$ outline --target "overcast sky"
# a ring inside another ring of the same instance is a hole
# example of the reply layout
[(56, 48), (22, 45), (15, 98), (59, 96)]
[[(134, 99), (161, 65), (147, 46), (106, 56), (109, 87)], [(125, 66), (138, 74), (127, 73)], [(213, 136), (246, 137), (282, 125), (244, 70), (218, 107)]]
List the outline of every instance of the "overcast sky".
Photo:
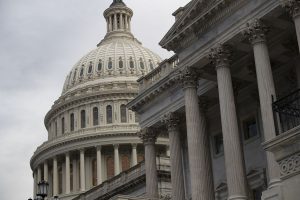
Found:
[[(99, 41), (104, 37), (106, 25), (102, 13), (110, 4), (113, 0), (0, 0), (0, 106), (0, 200), (26, 200), (32, 196), (33, 186), (32, 174), (29, 164), (30, 158), (37, 146), (47, 139), (46, 129), (43, 124), (44, 116), (61, 93), (65, 77), (75, 63), (84, 55), (94, 48)], [(174, 18), (171, 14), (179, 7), (184, 5), (190, 0), (125, 0), (125, 2), (134, 12), (132, 23), (132, 32), (145, 46), (157, 53), (164, 59), (173, 54), (160, 48), (158, 43), (174, 22)]]

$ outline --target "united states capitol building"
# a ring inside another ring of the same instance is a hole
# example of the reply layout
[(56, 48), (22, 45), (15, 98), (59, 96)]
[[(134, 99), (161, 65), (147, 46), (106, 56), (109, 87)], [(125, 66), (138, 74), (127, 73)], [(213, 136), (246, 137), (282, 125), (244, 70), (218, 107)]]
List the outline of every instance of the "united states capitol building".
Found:
[(163, 60), (157, 55), (144, 47), (131, 33), (131, 19), (134, 12), (121, 0), (114, 0), (110, 7), (103, 13), (107, 23), (107, 34), (97, 47), (78, 62), (67, 76), (61, 97), (57, 100), (45, 117), (45, 125), (48, 131), (48, 140), (37, 148), (30, 162), (34, 180), (34, 194), (36, 194), (36, 184), (43, 180), (49, 182), (50, 188), (48, 198), (58, 195), (60, 199), (89, 200), (156, 200), (161, 199), (190, 200), (300, 200), (300, 89), (300, 59), (299, 55), (300, 39), (300, 0), (192, 0), (187, 4), (174, 12), (175, 22), (159, 43), (161, 47), (176, 53), (171, 58)]

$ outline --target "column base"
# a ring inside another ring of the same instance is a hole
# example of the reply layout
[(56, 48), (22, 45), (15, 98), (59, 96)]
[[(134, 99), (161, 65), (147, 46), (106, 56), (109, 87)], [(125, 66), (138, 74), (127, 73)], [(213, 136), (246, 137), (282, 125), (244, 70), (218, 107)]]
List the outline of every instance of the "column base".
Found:
[(231, 196), (227, 199), (230, 200), (248, 200), (248, 197), (244, 196), (236, 195), (232, 195), (234, 196)]
[(280, 184), (278, 185), (279, 184), (274, 185), (274, 183), (271, 188), (270, 186), (267, 190), (263, 191), (261, 200), (283, 200), (283, 195), (282, 188)]

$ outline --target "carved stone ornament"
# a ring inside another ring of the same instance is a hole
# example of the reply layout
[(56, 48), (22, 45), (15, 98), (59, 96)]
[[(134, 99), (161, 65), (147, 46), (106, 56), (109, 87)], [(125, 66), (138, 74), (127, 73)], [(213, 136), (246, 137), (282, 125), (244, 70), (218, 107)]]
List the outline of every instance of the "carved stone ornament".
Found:
[(178, 129), (179, 124), (180, 120), (179, 119), (178, 114), (174, 113), (175, 112), (171, 112), (169, 113), (164, 115), (162, 121), (166, 126), (169, 132)]
[(230, 66), (231, 58), (230, 60), (231, 55), (231, 51), (228, 45), (219, 44), (214, 48), (212, 48), (209, 54), (209, 58), (214, 66), (217, 68), (222, 67), (228, 67)]
[(281, 4), (283, 8), (284, 8), (288, 11), (291, 16), (295, 18), (295, 17), (299, 16), (300, 12), (300, 0), (281, 0)]
[(198, 87), (198, 74), (196, 70), (196, 69), (193, 68), (188, 66), (189, 67), (186, 67), (182, 70), (179, 73), (179, 78), (182, 83), (184, 89), (192, 87)]
[(289, 176), (289, 175), (300, 172), (300, 153), (298, 153), (283, 160), (279, 162), (280, 167), (280, 171), (281, 177)]
[(148, 127), (143, 129), (138, 133), (140, 134), (138, 134), (142, 141), (143, 141), (144, 145), (151, 144), (155, 144), (158, 134), (158, 133), (157, 129), (150, 127)]
[(255, 19), (252, 21), (247, 23), (247, 27), (246, 28), (242, 33), (245, 37), (247, 37), (252, 44), (255, 44), (261, 42), (266, 42), (266, 34), (269, 30), (267, 26), (262, 23), (260, 19)]

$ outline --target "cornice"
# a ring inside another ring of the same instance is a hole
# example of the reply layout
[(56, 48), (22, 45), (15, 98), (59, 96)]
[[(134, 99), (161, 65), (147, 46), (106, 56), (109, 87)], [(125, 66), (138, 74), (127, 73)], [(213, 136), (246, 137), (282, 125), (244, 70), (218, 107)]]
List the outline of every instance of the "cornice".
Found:
[(193, 18), (187, 18), (189, 21), (188, 25), (182, 26), (175, 24), (172, 32), (159, 43), (164, 48), (168, 50), (172, 50), (177, 53), (180, 49), (185, 48), (190, 45), (193, 41), (198, 40), (201, 35), (210, 28), (245, 4), (250, 1), (244, 0), (211, 0), (209, 1), (205, 1), (202, 3), (204, 6), (197, 7), (198, 11), (197, 10), (198, 15)]

